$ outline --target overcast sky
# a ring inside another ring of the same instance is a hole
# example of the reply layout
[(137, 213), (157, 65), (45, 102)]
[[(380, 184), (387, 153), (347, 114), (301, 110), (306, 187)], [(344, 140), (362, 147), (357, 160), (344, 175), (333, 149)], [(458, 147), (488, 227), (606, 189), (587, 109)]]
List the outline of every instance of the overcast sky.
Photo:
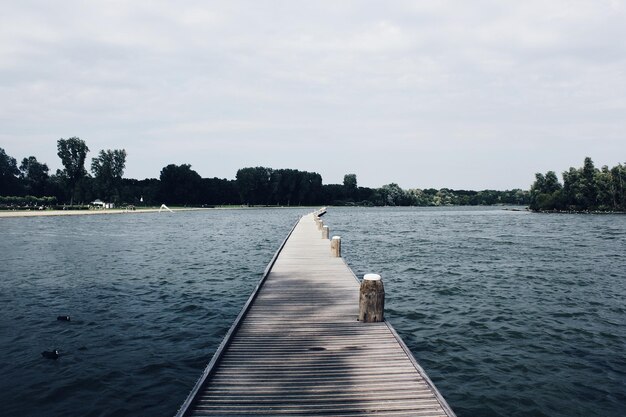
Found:
[(171, 163), (189, 163), (201, 176), (234, 178), (238, 168), (249, 166), (298, 169), (319, 172), (325, 183), (341, 183), (345, 173), (356, 173), (359, 185), (377, 187), (394, 181), (404, 188), (506, 189), (530, 187), (535, 173), (581, 166), (585, 156), (591, 156), (598, 167), (626, 162), (626, 0), (422, 1), (126, 1), (0, 1), (0, 147), (19, 160), (32, 154), (55, 170), (62, 167), (56, 153), (56, 139), (77, 136), (86, 141), (92, 158), (101, 149), (125, 148), (128, 154), (125, 178), (158, 177), (161, 169)]

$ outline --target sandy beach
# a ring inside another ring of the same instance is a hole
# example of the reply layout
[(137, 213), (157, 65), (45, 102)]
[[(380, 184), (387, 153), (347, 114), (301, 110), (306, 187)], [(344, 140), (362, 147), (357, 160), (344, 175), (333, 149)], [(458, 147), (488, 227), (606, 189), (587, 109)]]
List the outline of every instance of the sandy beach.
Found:
[[(159, 212), (160, 208), (147, 208), (143, 209), (130, 210), (120, 209), (85, 210), (42, 210), (4, 211), (0, 211), (0, 218), (25, 217), (54, 216), (88, 215), (99, 215), (122, 214), (134, 214)], [(173, 208), (172, 211), (183, 211), (208, 210), (208, 208)], [(164, 208), (161, 212), (168, 213)]]

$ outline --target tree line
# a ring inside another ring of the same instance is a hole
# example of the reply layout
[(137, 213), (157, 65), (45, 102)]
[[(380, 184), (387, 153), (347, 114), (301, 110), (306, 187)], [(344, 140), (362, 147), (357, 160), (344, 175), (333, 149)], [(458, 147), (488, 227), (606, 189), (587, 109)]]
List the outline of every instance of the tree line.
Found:
[(582, 167), (578, 168), (571, 167), (562, 173), (563, 183), (560, 183), (555, 171), (549, 171), (545, 174), (537, 173), (530, 192), (530, 209), (538, 211), (626, 211), (626, 166), (619, 164), (611, 168), (605, 165), (600, 169), (596, 168), (591, 158), (586, 156)]
[(57, 142), (57, 153), (64, 168), (51, 175), (48, 165), (37, 160), (35, 156), (24, 157), (18, 167), (16, 159), (6, 154), (5, 150), (0, 147), (0, 194), (3, 198), (0, 203), (10, 201), (23, 202), (26, 206), (35, 200), (35, 205), (52, 205), (58, 202), (73, 205), (75, 200), (82, 202), (87, 201), (94, 196), (113, 202), (118, 202), (122, 201), (121, 191), (126, 160), (126, 151), (122, 149), (118, 150), (101, 150), (91, 161), (91, 176), (84, 167), (89, 149), (85, 142), (76, 136), (66, 139), (61, 138)]
[(120, 205), (158, 205), (162, 204), (186, 206), (245, 205), (273, 205), (286, 206), (319, 205), (404, 206), (486, 205), (502, 204), (527, 205), (530, 201), (530, 192), (518, 189), (505, 191), (489, 190), (480, 191), (443, 189), (403, 189), (393, 182), (378, 188), (359, 187), (356, 174), (346, 174), (342, 184), (323, 184), (321, 174), (293, 169), (276, 169), (264, 167), (249, 167), (238, 169), (235, 179), (203, 178), (187, 164), (169, 164), (162, 169), (159, 177), (141, 180), (123, 178), (127, 155), (124, 149), (102, 150), (92, 159), (89, 172), (85, 167), (89, 148), (83, 140), (77, 137), (57, 140), (57, 153), (64, 168), (51, 175), (47, 164), (41, 162), (34, 156), (24, 157), (20, 164), (0, 147), (0, 206), (23, 206), (84, 205), (96, 199)]

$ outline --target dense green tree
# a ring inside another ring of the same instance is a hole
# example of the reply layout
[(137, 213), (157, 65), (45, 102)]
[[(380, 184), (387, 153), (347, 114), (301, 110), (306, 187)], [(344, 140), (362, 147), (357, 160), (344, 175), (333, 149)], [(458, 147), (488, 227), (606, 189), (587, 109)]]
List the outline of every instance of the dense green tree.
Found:
[(84, 141), (77, 137), (72, 137), (68, 139), (61, 138), (57, 142), (57, 153), (62, 163), (65, 168), (64, 175), (69, 186), (70, 192), (70, 204), (73, 204), (77, 186), (82, 179), (87, 175), (84, 164), (85, 164), (86, 155), (89, 151), (89, 149)]
[(504, 198), (503, 203), (513, 205), (525, 205), (529, 204), (530, 195), (529, 191), (518, 189), (509, 190), (504, 192)]
[(382, 196), (384, 205), (395, 206), (403, 206), (409, 204), (410, 199), (406, 192), (396, 183), (392, 183), (382, 186), (380, 190)]
[(616, 208), (615, 199), (615, 191), (613, 188), (612, 176), (608, 166), (604, 165), (601, 169), (596, 172), (595, 179), (595, 183), (597, 190), (596, 202), (599, 209), (604, 210), (610, 210)]
[(614, 208), (626, 211), (626, 165), (619, 164), (610, 169), (611, 175), (612, 188), (614, 191)]
[(174, 164), (170, 164), (162, 169), (160, 175), (160, 188), (159, 195), (162, 201), (168, 204), (179, 205), (193, 205), (198, 203), (202, 180), (201, 176), (195, 171), (191, 169), (191, 165), (185, 164), (178, 166)]
[(270, 185), (271, 183), (273, 170), (271, 168), (259, 167), (243, 168), (238, 170), (236, 176), (236, 181), (242, 203), (253, 205), (265, 205), (269, 203), (271, 199), (272, 192)]
[(360, 205), (371, 206), (377, 194), (377, 190), (367, 187), (357, 187), (357, 196), (355, 201)]
[(553, 171), (548, 171), (545, 176), (542, 192), (545, 193), (553, 193), (562, 189), (562, 186), (558, 179), (557, 174)]
[(16, 159), (7, 155), (4, 149), (0, 147), (0, 196), (7, 196), (14, 195), (19, 193), (19, 182), (18, 177), (20, 173), (18, 168)]
[(417, 206), (427, 206), (432, 205), (432, 200), (429, 196), (425, 194), (423, 190), (419, 189), (407, 189), (407, 194), (411, 201), (411, 204)]
[(198, 204), (207, 205), (217, 205), (240, 204), (240, 199), (235, 180), (222, 179), (214, 177), (215, 178), (203, 178), (201, 181), (201, 190)]
[(277, 170), (272, 170), (270, 176), (270, 182), (271, 204), (284, 205), (289, 206), (293, 204), (297, 204), (297, 194), (300, 183), (301, 172), (291, 169), (281, 169)]
[(577, 210), (584, 206), (584, 199), (582, 191), (582, 187), (581, 174), (580, 170), (570, 166), (569, 170), (562, 173), (563, 179), (563, 194), (566, 208), (571, 210), (572, 209)]
[(535, 181), (531, 187), (530, 196), (530, 208), (534, 210), (558, 210), (562, 209), (564, 205), (562, 189), (563, 187), (560, 183), (556, 174), (554, 171), (548, 171), (545, 176), (540, 173), (535, 174)]
[(345, 205), (348, 203), (346, 194), (345, 193), (345, 187), (341, 184), (326, 184), (322, 186), (322, 198), (323, 204), (338, 205)]
[(350, 190), (351, 189), (357, 189), (357, 178), (356, 174), (345, 174), (344, 176), (343, 183), (344, 187), (345, 187)]
[(159, 200), (160, 182), (159, 180), (155, 178), (141, 180), (121, 178), (120, 197), (121, 202), (137, 206), (152, 206), (161, 204), (161, 200)]
[(20, 166), (21, 175), (26, 183), (27, 193), (34, 196), (42, 196), (45, 194), (49, 179), (49, 169), (47, 164), (38, 162), (35, 156), (31, 156), (23, 159)]
[(598, 170), (595, 167), (593, 162), (590, 157), (585, 157), (584, 164), (582, 170), (582, 191), (584, 200), (584, 204), (586, 208), (591, 209), (596, 208), (597, 204), (597, 195), (598, 191), (596, 181), (596, 175)]
[(317, 173), (303, 171), (300, 180), (300, 187), (298, 195), (298, 205), (308, 205), (321, 204), (322, 186), (322, 179), (321, 175)]
[(91, 169), (94, 178), (96, 193), (105, 201), (118, 203), (120, 200), (120, 190), (121, 182), (125, 167), (127, 154), (124, 149), (114, 150), (101, 150), (96, 158), (92, 158)]
[(320, 174), (290, 169), (274, 169), (262, 167), (249, 167), (237, 170), (236, 181), (240, 196), (240, 201), (245, 204), (256, 205), (308, 205), (322, 203), (322, 179)]
[(442, 188), (434, 195), (433, 201), (436, 206), (448, 206), (453, 204), (454, 200), (454, 195), (452, 190), (446, 188)]
[(355, 199), (357, 198), (358, 189), (357, 182), (357, 178), (356, 174), (345, 174), (344, 176), (343, 183), (345, 190), (346, 195), (348, 198)]
[(57, 170), (55, 174), (50, 175), (47, 185), (46, 194), (47, 194), (56, 198), (57, 202), (61, 203), (65, 202), (69, 193), (67, 190), (67, 182), (63, 175), (61, 170)]
[(535, 173), (535, 180), (530, 189), (531, 197), (530, 208), (534, 210), (539, 210), (540, 208), (538, 203), (539, 197), (545, 187), (545, 176), (541, 173)]

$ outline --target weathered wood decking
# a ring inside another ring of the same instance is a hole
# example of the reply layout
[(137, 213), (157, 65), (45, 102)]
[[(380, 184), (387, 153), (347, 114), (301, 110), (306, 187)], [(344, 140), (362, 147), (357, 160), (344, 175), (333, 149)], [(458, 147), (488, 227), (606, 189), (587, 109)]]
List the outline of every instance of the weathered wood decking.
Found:
[(387, 322), (366, 324), (357, 321), (359, 285), (352, 272), (341, 258), (331, 257), (329, 240), (322, 238), (311, 214), (300, 220), (266, 270), (266, 274), (228, 334), (191, 394), (179, 411), (178, 416), (194, 416), (198, 415), (227, 416), (262, 415), (267, 416), (417, 416), (428, 417), (455, 416), (391, 326)]

